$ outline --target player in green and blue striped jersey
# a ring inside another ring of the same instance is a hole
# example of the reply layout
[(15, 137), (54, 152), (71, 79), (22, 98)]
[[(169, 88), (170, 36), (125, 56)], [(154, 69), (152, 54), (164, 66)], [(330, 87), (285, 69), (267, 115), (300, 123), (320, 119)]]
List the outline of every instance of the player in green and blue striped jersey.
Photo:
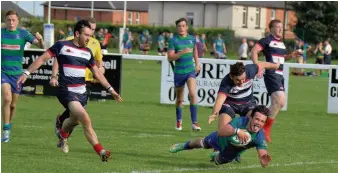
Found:
[(185, 18), (181, 18), (176, 21), (176, 27), (178, 34), (169, 40), (168, 53), (168, 61), (175, 61), (174, 76), (175, 91), (177, 96), (176, 101), (176, 130), (182, 130), (182, 109), (184, 93), (184, 86), (186, 82), (189, 90), (190, 104), (190, 108), (192, 124), (192, 129), (195, 130), (200, 131), (201, 129), (197, 123), (197, 110), (196, 87), (196, 73), (198, 73), (200, 69), (199, 65), (198, 54), (196, 46), (196, 39), (193, 35), (188, 35), (188, 30), (187, 21)]
[(18, 28), (18, 24), (19, 20), (17, 12), (12, 11), (8, 11), (6, 14), (6, 28), (1, 28), (1, 87), (3, 102), (2, 106), (3, 126), (3, 131), (2, 142), (8, 142), (10, 133), (11, 125), (11, 121), (15, 115), (16, 109), (16, 105), (22, 86), (19, 88), (16, 87), (16, 82), (19, 77), (22, 73), (22, 65), (24, 53), (24, 48), (27, 41), (39, 47), (44, 48), (42, 36), (38, 33), (35, 34), (35, 37), (30, 33), (26, 30)]

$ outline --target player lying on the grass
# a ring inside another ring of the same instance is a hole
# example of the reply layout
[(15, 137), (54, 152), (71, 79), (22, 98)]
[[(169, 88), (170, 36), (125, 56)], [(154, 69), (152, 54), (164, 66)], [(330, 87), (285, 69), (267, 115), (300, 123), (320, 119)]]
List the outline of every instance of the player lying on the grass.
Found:
[[(219, 116), (218, 129), (222, 129), (224, 125), (229, 123), (236, 114), (243, 116), (251, 115), (251, 111), (255, 108), (256, 104), (257, 104), (253, 96), (253, 81), (260, 69), (278, 69), (280, 64), (278, 63), (261, 62), (257, 65), (255, 64), (251, 64), (245, 65), (241, 62), (237, 62), (237, 63), (230, 66), (230, 73), (225, 76), (222, 80), (221, 84), (219, 88), (218, 95), (214, 106), (212, 115), (209, 118), (209, 124), (213, 121)], [(236, 159), (237, 162), (240, 162), (240, 155)]]
[(118, 102), (122, 101), (120, 96), (111, 86), (95, 64), (95, 61), (92, 53), (90, 49), (85, 47), (87, 44), (92, 34), (91, 27), (88, 21), (84, 20), (81, 20), (76, 23), (74, 30), (75, 38), (70, 41), (63, 41), (57, 42), (35, 61), (27, 69), (20, 77), (17, 82), (17, 86), (19, 87), (21, 83), (25, 82), (30, 74), (35, 71), (44, 63), (53, 57), (56, 57), (58, 61), (60, 74), (59, 79), (59, 91), (57, 95), (58, 100), (64, 107), (66, 109), (70, 111), (70, 118), (66, 119), (59, 133), (59, 145), (64, 152), (68, 152), (67, 139), (71, 130), (80, 122), (83, 127), (85, 136), (94, 149), (101, 158), (102, 161), (107, 161), (111, 154), (109, 150), (104, 150), (104, 149), (99, 142), (95, 132), (92, 126), (90, 118), (85, 109), (85, 105), (87, 104), (87, 96), (85, 81), (85, 71), (86, 67), (90, 68), (96, 78), (109, 92)]
[(222, 126), (222, 128), (217, 131), (211, 133), (210, 135), (203, 138), (200, 138), (182, 143), (175, 144), (170, 148), (169, 152), (176, 153), (185, 150), (189, 150), (197, 148), (211, 149), (218, 150), (215, 152), (211, 155), (211, 161), (217, 165), (221, 164), (225, 164), (233, 161), (238, 155), (246, 150), (251, 148), (256, 147), (259, 159), (262, 167), (267, 167), (271, 161), (271, 157), (268, 153), (263, 131), (262, 128), (265, 124), (269, 113), (269, 109), (262, 105), (259, 105), (254, 108), (250, 117), (241, 117), (235, 118), (228, 124)]

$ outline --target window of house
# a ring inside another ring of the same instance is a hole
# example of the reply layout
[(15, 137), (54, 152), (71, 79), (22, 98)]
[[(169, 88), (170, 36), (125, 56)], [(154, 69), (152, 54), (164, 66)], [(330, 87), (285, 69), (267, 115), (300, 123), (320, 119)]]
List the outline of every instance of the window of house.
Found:
[(244, 7), (243, 10), (243, 16), (242, 23), (242, 27), (247, 27), (248, 13), (248, 7)]
[(256, 19), (255, 26), (256, 28), (260, 28), (260, 20), (261, 12), (261, 8), (256, 8)]
[(276, 11), (277, 10), (273, 9), (271, 11), (271, 20), (274, 20), (276, 16)]
[(128, 19), (128, 23), (131, 24), (132, 24), (132, 14), (134, 13), (130, 12), (129, 11)]
[(188, 24), (189, 26), (193, 26), (194, 24), (194, 13), (192, 12), (187, 12), (186, 15), (187, 21), (188, 19)]
[(140, 13), (138, 11), (136, 14), (136, 24), (140, 24)]

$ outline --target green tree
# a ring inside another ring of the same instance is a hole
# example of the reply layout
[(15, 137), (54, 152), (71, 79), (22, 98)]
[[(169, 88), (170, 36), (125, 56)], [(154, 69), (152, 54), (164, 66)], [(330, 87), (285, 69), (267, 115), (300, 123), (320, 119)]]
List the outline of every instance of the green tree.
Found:
[(338, 41), (338, 2), (328, 1), (306, 1), (298, 2), (289, 2), (293, 9), (296, 13), (298, 20), (295, 31), (297, 37), (305, 39), (308, 42), (317, 43), (315, 42), (322, 41), (328, 38)]

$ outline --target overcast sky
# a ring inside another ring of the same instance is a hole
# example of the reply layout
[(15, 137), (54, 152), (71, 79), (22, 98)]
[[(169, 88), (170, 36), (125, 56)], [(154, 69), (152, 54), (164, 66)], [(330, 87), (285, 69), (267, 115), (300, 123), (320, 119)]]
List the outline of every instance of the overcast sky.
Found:
[(33, 15), (34, 15), (33, 13), (34, 9), (33, 7), (35, 6), (35, 15), (39, 16), (43, 16), (43, 6), (39, 4), (45, 3), (44, 2), (46, 1), (13, 1), (14, 3), (18, 3), (19, 6), (26, 11)]

